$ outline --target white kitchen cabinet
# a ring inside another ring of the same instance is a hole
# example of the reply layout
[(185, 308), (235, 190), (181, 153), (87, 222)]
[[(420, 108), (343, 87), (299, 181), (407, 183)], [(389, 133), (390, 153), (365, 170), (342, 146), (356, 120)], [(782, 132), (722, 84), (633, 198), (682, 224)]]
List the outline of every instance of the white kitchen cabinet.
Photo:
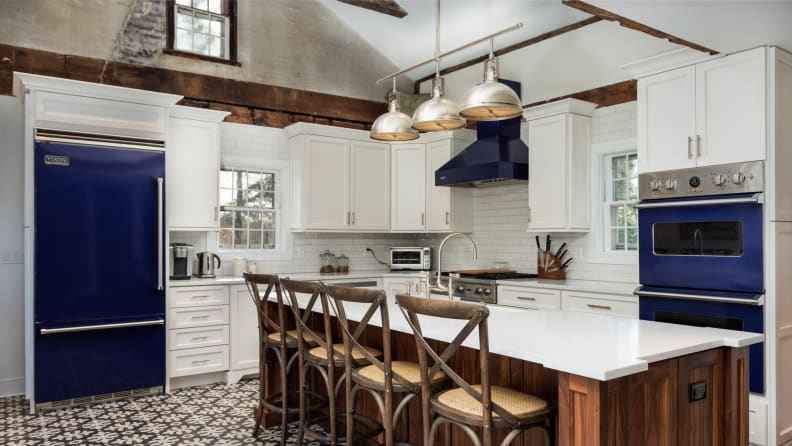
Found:
[(590, 185), (590, 164), (591, 114), (596, 104), (570, 99), (532, 108), (525, 112), (528, 130), (529, 162), (529, 204), (530, 210), (529, 231), (554, 232), (578, 232), (587, 231), (590, 227), (589, 189)]
[(175, 106), (171, 110), (166, 168), (167, 217), (170, 230), (209, 230), (218, 228), (218, 179), (220, 163), (220, 149), (219, 124), (228, 113), (212, 110), (181, 106)]
[(767, 143), (767, 112), (766, 47), (751, 50), (638, 79), (638, 114), (637, 112), (639, 169), (642, 173), (699, 166), (706, 166), (765, 159)]
[(366, 132), (309, 124), (296, 124), (288, 128), (291, 138), (291, 209), (290, 228), (297, 231), (316, 230), (333, 231), (388, 231), (390, 224), (390, 153), (388, 144), (370, 141)]
[(632, 318), (638, 318), (639, 314), (638, 297), (631, 295), (619, 295), (607, 293), (597, 293), (577, 291), (561, 291), (561, 308), (565, 310), (604, 314)]
[(468, 188), (441, 186), (435, 186), (435, 171), (447, 163), (450, 159), (472, 143), (472, 139), (458, 137), (459, 133), (455, 131), (454, 136), (426, 143), (426, 230), (432, 232), (473, 232), (472, 210), (473, 204), (473, 189)]
[(498, 305), (509, 306), (530, 309), (561, 309), (561, 294), (559, 290), (543, 288), (538, 288), (498, 285), (497, 294)]
[(422, 231), (426, 229), (426, 144), (412, 144), (393, 144), (391, 150), (391, 188), (392, 192), (391, 199), (391, 230)]
[(258, 372), (259, 358), (259, 339), (257, 310), (246, 285), (231, 286), (230, 293), (230, 342), (229, 383), (237, 382), (242, 376)]

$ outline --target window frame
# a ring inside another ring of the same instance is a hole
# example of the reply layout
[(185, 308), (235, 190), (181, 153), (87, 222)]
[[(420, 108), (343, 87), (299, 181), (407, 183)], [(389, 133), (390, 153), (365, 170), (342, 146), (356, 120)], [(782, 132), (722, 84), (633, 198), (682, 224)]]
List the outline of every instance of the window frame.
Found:
[[(211, 246), (220, 256), (224, 261), (243, 256), (249, 260), (289, 260), (293, 259), (292, 250), (292, 235), (286, 226), (288, 225), (287, 217), (289, 209), (286, 201), (289, 196), (288, 192), (289, 176), (289, 162), (282, 160), (263, 159), (244, 156), (222, 155), (221, 165), (217, 173), (219, 179), (220, 169), (254, 170), (275, 173), (274, 208), (270, 211), (274, 212), (275, 236), (275, 249), (261, 249), (221, 248), (219, 242), (220, 230), (207, 235), (207, 246)], [(219, 194), (220, 188), (218, 180), (217, 194), (219, 204)], [(220, 220), (220, 208), (218, 204), (218, 223)]]
[(613, 157), (631, 154), (637, 154), (637, 140), (632, 138), (604, 143), (597, 143), (592, 145), (592, 168), (591, 177), (593, 182), (591, 190), (592, 216), (592, 226), (589, 239), (589, 262), (594, 263), (623, 264), (638, 264), (638, 251), (613, 251), (609, 249), (611, 225), (606, 223), (610, 218), (605, 211), (608, 205), (615, 202), (607, 199), (612, 186), (607, 183), (610, 177), (605, 169), (610, 167), (609, 163)]
[(186, 6), (177, 5), (175, 0), (166, 0), (166, 19), (167, 24), (166, 41), (166, 47), (162, 50), (166, 54), (199, 59), (219, 63), (241, 66), (237, 58), (237, 0), (222, 0), (224, 13), (219, 15), (226, 17), (228, 22), (228, 34), (226, 37), (226, 45), (228, 58), (217, 57), (183, 50), (175, 48), (176, 23), (175, 20), (176, 8)]

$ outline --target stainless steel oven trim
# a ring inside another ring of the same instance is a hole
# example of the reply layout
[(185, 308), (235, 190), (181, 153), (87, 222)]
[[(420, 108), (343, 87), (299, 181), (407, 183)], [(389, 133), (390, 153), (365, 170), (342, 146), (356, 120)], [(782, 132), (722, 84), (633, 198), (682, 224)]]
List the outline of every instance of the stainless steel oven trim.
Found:
[(729, 198), (708, 199), (698, 200), (659, 202), (661, 203), (653, 202), (639, 203), (633, 206), (637, 209), (666, 208), (673, 207), (705, 206), (712, 205), (741, 204), (747, 204), (754, 203), (763, 204), (763, 197), (762, 193), (754, 193), (751, 197)]
[(693, 294), (647, 291), (644, 291), (639, 287), (634, 290), (633, 294), (642, 297), (656, 297), (676, 299), (692, 300), (714, 302), (736, 304), (756, 306), (764, 306), (765, 300), (765, 294), (758, 294), (752, 299), (747, 299), (722, 296), (712, 296)]

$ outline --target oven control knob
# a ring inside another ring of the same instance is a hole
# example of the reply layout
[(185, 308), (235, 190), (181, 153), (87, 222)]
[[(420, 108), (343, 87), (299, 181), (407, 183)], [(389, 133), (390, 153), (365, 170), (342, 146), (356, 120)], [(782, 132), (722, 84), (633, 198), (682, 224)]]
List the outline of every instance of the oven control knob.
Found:
[(456, 290), (459, 294), (460, 293), (464, 292), (465, 289), (464, 286), (460, 286), (462, 285), (458, 286), (457, 286)]
[(662, 180), (650, 180), (649, 185), (649, 189), (653, 191), (657, 191), (661, 190), (662, 186)]
[(735, 172), (732, 176), (732, 182), (735, 184), (740, 184), (744, 182), (745, 180), (745, 176), (743, 173), (739, 172)]
[(491, 289), (487, 288), (486, 290), (485, 288), (483, 293), (486, 297), (487, 296), (491, 295), (492, 292)]
[(722, 186), (726, 183), (728, 179), (726, 175), (721, 174), (717, 174), (713, 176), (713, 183), (718, 186)]
[(480, 287), (475, 290), (475, 294), (482, 295), (480, 294), (484, 294), (484, 289)]
[(672, 179), (666, 179), (663, 184), (666, 190), (671, 190), (675, 189), (677, 184), (676, 180)]

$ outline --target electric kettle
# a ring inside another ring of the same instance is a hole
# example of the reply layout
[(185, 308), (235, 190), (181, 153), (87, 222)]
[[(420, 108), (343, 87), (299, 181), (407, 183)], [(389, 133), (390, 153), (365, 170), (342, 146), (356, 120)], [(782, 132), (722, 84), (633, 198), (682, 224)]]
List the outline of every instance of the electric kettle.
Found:
[[(201, 252), (197, 254), (198, 261), (197, 276), (201, 278), (212, 278), (216, 277), (215, 273), (216, 269), (220, 268), (221, 262), (220, 258), (217, 254), (209, 252)], [(216, 259), (216, 265), (214, 264)]]

